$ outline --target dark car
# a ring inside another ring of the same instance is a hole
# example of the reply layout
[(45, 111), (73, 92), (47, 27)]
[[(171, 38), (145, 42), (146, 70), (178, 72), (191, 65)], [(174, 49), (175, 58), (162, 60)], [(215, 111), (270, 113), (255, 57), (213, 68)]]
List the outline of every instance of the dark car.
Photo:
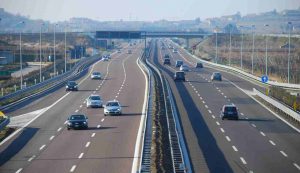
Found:
[(170, 65), (171, 63), (170, 59), (164, 59), (163, 64), (165, 65), (166, 64)]
[(74, 81), (68, 81), (66, 85), (66, 91), (78, 91), (78, 84)]
[(203, 64), (201, 62), (197, 62), (195, 66), (195, 68), (203, 68)]
[(169, 54), (165, 54), (164, 57), (165, 59), (169, 59), (170, 58)]
[(181, 60), (177, 60), (175, 64), (175, 67), (181, 67), (179, 66), (183, 65), (183, 61)]
[(79, 115), (71, 115), (67, 120), (67, 128), (68, 130), (73, 129), (87, 129), (88, 127), (88, 120), (87, 122), (88, 118), (84, 115), (77, 114)]
[(174, 81), (185, 81), (185, 73), (182, 71), (176, 71), (174, 75)]
[(222, 120), (227, 119), (232, 119), (237, 120), (239, 119), (238, 114), (238, 113), (237, 109), (235, 105), (224, 105), (222, 109), (221, 110), (220, 118), (221, 116)]
[(222, 76), (220, 72), (214, 72), (211, 77), (212, 82), (214, 80), (222, 81)]

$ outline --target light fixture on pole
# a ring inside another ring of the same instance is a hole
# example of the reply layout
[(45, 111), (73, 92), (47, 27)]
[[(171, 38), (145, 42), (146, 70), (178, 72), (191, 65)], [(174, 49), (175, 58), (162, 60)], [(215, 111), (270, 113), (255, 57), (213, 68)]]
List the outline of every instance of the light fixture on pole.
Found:
[(254, 46), (255, 38), (255, 25), (252, 25), (252, 54), (251, 58), (252, 70), (252, 75), (254, 72), (254, 48), (255, 44)]
[[(20, 88), (23, 89), (23, 70), (22, 63), (23, 65), (22, 58), (22, 31), (20, 28), (19, 39), (20, 53), (20, 74), (21, 72), (20, 79)], [(26, 22), (22, 21), (17, 24), (23, 24)]]
[(243, 26), (239, 26), (239, 27), (241, 31), (241, 42), (240, 57), (240, 66), (242, 70), (243, 68)]
[(289, 36), (288, 51), (288, 83), (290, 83), (290, 38), (292, 26), (292, 22), (288, 22)]
[(42, 82), (42, 28), (44, 25), (44, 23), (42, 23), (40, 27), (40, 57), (39, 55), (40, 61), (40, 77), (39, 75), (40, 78), (40, 82)]
[[(267, 37), (267, 33), (266, 35), (265, 42), (266, 42), (266, 46), (265, 61), (265, 75), (268, 75), (268, 45), (267, 44), (268, 44), (267, 40), (268, 42)], [(270, 26), (267, 24), (264, 25), (266, 28)]]
[(56, 26), (59, 24), (54, 24), (54, 43), (53, 47), (54, 47), (53, 57), (54, 71), (54, 76), (56, 76), (56, 49), (55, 51), (56, 44), (55, 46), (56, 42), (55, 43), (56, 36), (55, 38), (56, 30)]
[(65, 39), (64, 37), (65, 41), (64, 39), (65, 43), (65, 73), (67, 70), (67, 57), (66, 44), (66, 28), (67, 24), (64, 29), (65, 31)]
[(231, 41), (232, 31), (232, 24), (229, 25), (230, 41), (229, 54), (229, 67), (231, 64), (231, 53), (232, 45)]
[(215, 44), (216, 48), (215, 59), (215, 63), (217, 63), (218, 53), (218, 47), (217, 36), (218, 30), (218, 26), (215, 27), (216, 41), (215, 39), (216, 46)]

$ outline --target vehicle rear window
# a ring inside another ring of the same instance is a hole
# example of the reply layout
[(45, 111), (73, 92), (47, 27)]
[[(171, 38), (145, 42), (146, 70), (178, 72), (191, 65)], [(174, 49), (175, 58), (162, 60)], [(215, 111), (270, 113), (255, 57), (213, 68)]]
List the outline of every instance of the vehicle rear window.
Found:
[(236, 110), (237, 112), (236, 107), (225, 107), (225, 112), (236, 112)]
[(117, 102), (110, 102), (106, 104), (108, 105), (106, 106), (119, 106)]
[(72, 120), (80, 120), (85, 119), (85, 116), (83, 115), (73, 115), (69, 118)]
[(90, 96), (90, 99), (93, 100), (101, 100), (100, 96)]

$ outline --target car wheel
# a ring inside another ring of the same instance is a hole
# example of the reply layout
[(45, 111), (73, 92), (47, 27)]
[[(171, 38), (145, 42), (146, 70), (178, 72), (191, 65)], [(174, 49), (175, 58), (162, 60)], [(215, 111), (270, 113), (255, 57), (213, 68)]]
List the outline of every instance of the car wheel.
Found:
[(68, 130), (70, 130), (69, 126), (67, 129)]
[(224, 117), (222, 117), (222, 120), (224, 120)]
[(103, 115), (106, 116), (106, 114)]

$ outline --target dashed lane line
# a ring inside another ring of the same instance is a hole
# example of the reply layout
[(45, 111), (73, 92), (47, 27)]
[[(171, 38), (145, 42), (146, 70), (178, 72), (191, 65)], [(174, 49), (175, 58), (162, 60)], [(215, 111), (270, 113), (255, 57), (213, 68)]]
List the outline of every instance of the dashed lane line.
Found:
[(102, 118), (101, 121), (102, 122), (106, 119)]
[(217, 120), (216, 124), (219, 126), (220, 126), (220, 124)]
[(224, 133), (225, 133), (225, 130), (222, 128), (220, 128), (221, 132)]
[(288, 157), (288, 156), (284, 151), (280, 151), (280, 152), (284, 157)]
[(62, 127), (59, 127), (57, 130), (57, 132), (61, 131), (62, 129)]
[(97, 128), (100, 128), (101, 126), (102, 125), (97, 125)]
[(43, 150), (44, 149), (46, 145), (45, 144), (43, 145), (39, 148), (39, 150)]
[(271, 140), (268, 141), (274, 146), (277, 145)]
[(82, 153), (77, 157), (80, 159), (83, 157), (84, 153)]
[(93, 138), (94, 137), (96, 133), (92, 133), (91, 137)]
[(89, 146), (91, 142), (87, 142), (85, 146), (86, 148), (89, 147)]
[(229, 142), (232, 140), (227, 136), (226, 135), (226, 140)]
[(21, 168), (17, 170), (16, 173), (20, 173), (23, 169), (24, 168)]
[(262, 136), (266, 136), (265, 133), (264, 134), (261, 130), (260, 133)]
[(55, 136), (51, 136), (49, 139), (50, 141), (54, 139)]
[(232, 147), (235, 152), (238, 152), (238, 149), (233, 145)]
[(294, 166), (299, 170), (300, 170), (300, 166), (296, 163), (293, 163)]
[(240, 157), (240, 159), (245, 166), (247, 163), (243, 157)]
[(73, 165), (70, 170), (70, 172), (74, 172), (76, 168), (76, 165)]
[(37, 156), (34, 155), (28, 159), (28, 162), (30, 162)]

